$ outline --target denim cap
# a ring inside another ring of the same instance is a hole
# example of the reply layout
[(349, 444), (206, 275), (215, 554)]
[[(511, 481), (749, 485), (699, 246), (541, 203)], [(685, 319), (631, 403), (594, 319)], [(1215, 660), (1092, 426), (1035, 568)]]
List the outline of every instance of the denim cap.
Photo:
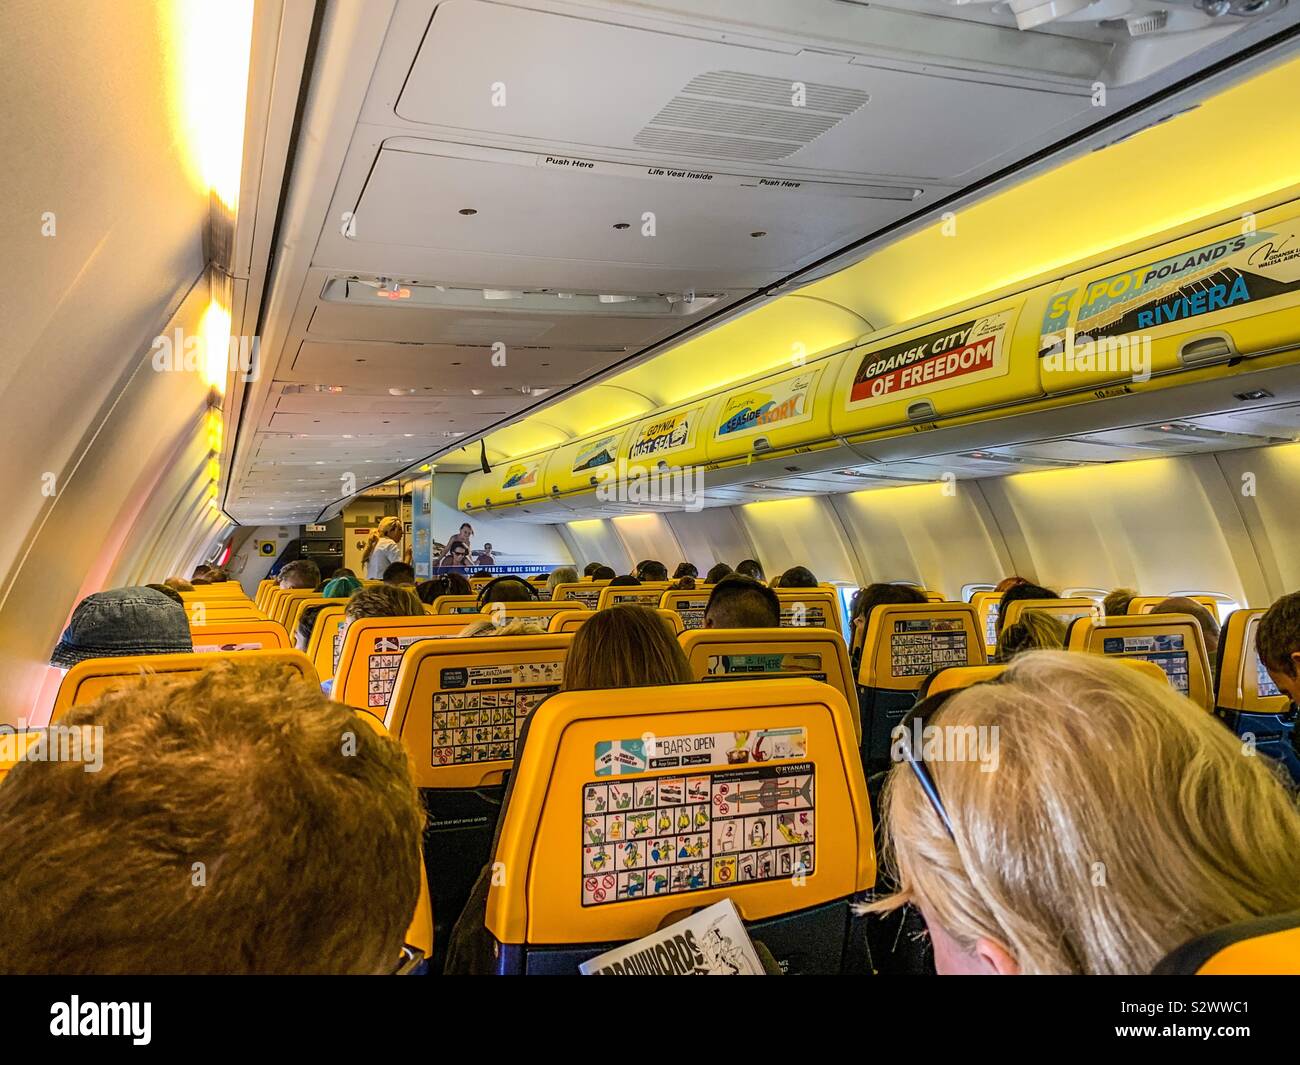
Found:
[(86, 659), (140, 655), (193, 652), (193, 645), (186, 611), (167, 596), (147, 587), (127, 587), (91, 594), (78, 604), (50, 659), (51, 665), (68, 668)]

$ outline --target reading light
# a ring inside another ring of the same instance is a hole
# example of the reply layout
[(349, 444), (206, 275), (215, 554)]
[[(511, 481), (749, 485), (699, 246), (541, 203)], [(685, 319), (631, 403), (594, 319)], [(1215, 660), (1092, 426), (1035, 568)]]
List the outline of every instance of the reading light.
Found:
[(523, 292), (518, 290), (490, 289), (483, 289), (483, 298), (487, 300), (515, 300), (523, 298)]
[(609, 304), (614, 304), (632, 302), (636, 301), (637, 297), (635, 296), (608, 294), (601, 294), (597, 297), (600, 303)]

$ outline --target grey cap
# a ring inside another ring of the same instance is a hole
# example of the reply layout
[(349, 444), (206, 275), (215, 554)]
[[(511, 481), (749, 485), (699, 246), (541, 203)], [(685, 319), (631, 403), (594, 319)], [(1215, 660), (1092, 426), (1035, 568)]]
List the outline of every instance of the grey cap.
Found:
[(67, 668), (87, 659), (107, 657), (192, 652), (193, 646), (186, 610), (165, 595), (147, 587), (127, 587), (91, 594), (78, 604), (50, 659), (52, 665)]

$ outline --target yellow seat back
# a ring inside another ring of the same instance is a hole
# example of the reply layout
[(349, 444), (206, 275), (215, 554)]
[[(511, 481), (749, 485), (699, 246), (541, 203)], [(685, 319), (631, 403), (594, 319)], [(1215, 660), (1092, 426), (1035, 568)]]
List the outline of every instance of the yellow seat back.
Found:
[(840, 608), (836, 593), (823, 588), (797, 589), (778, 588), (773, 590), (780, 602), (781, 612), (781, 627), (816, 627), (827, 628), (844, 636)]
[(1208, 710), (1213, 711), (1214, 697), (1209, 665), (1202, 633), (1198, 621), (1189, 615), (1169, 614), (1121, 615), (1099, 619), (1080, 617), (1071, 624), (1067, 637), (1067, 649), (1149, 661), (1162, 668), (1173, 688)]
[(606, 586), (601, 589), (596, 609), (605, 609), (618, 604), (631, 604), (658, 607), (663, 594), (668, 589), (668, 582), (654, 582), (631, 586)]
[[(434, 935), (434, 922), (425, 864), (421, 847), (419, 892), (413, 917), (405, 938), (406, 943), (420, 949), (427, 959), (433, 956)], [(358, 717), (379, 734), (385, 736), (390, 735), (381, 721), (370, 712), (358, 711)]]
[[(922, 686), (918, 696), (926, 697), (960, 689), (995, 679), (1008, 667), (1004, 664), (991, 664), (979, 666), (950, 667), (933, 674)], [(1168, 683), (1168, 679), (1163, 671), (1153, 663), (1134, 658), (1119, 658), (1119, 662), (1161, 683)]]
[(663, 609), (675, 612), (681, 619), (683, 627), (687, 630), (704, 628), (704, 617), (712, 587), (711, 585), (702, 587), (697, 585), (695, 589), (684, 589), (668, 590), (662, 593), (659, 606)]
[(11, 730), (0, 728), (0, 784), (2, 784), (7, 773), (20, 761), (24, 759), (29, 749), (46, 735), (46, 729)]
[[(1158, 605), (1165, 600), (1172, 597), (1168, 595), (1164, 596), (1136, 596), (1131, 599), (1128, 606), (1127, 613), (1140, 615), (1152, 613)], [(1200, 595), (1193, 595), (1185, 597), (1204, 606), (1217, 621), (1222, 621), (1219, 613), (1220, 605), (1218, 600), (1214, 596)]]
[(325, 605), (317, 615), (306, 653), (311, 660), (319, 676), (324, 679), (333, 677), (338, 655), (341, 651), (340, 631), (344, 620), (345, 603)]
[(283, 626), (275, 622), (264, 621), (220, 622), (198, 626), (190, 626), (195, 653), (242, 651), (268, 649), (292, 649), (293, 644)]
[(1255, 650), (1255, 638), (1260, 620), (1267, 611), (1263, 609), (1241, 609), (1229, 614), (1221, 631), (1219, 645), (1219, 661), (1216, 686), (1216, 706), (1220, 709), (1258, 714), (1284, 714), (1288, 709), (1289, 699), (1273, 682)]
[(304, 612), (310, 607), (331, 604), (346, 604), (349, 597), (327, 597), (317, 593), (312, 595), (296, 599), (290, 602), (287, 616), (283, 624), (285, 629), (292, 637), (296, 632)]
[(228, 582), (227, 583), (207, 585), (195, 585), (192, 590), (179, 592), (183, 600), (188, 601), (194, 599), (217, 600), (235, 599), (252, 604), (238, 583)]
[(552, 600), (504, 602), (486, 604), (478, 616), (491, 618), (499, 624), (518, 619), (533, 620), (538, 622), (545, 628), (556, 615), (573, 610), (575, 604)]
[(277, 621), (288, 628), (289, 619), (296, 604), (303, 602), (322, 598), (319, 592), (313, 589), (293, 589), (281, 592), (269, 614), (270, 619)]
[(199, 673), (215, 663), (234, 660), (241, 662), (265, 661), (283, 663), (286, 669), (313, 683), (320, 683), (316, 673), (306, 655), (294, 650), (246, 650), (233, 656), (220, 652), (131, 656), (90, 659), (73, 666), (62, 679), (51, 715), (51, 722), (57, 721), (69, 708), (90, 703), (105, 693), (143, 679), (148, 682), (182, 681), (196, 679)]
[(828, 683), (843, 696), (853, 721), (856, 742), (861, 742), (861, 726), (857, 695), (846, 644), (840, 634), (822, 628), (734, 629), (707, 628), (683, 632), (679, 639), (696, 681), (757, 679), (761, 677), (796, 676)]
[(609, 580), (594, 581), (589, 579), (584, 579), (579, 581), (557, 584), (552, 591), (552, 601), (564, 601), (572, 604), (580, 604), (587, 609), (594, 610), (598, 607), (601, 591), (609, 584)]
[(973, 594), (970, 601), (976, 610), (979, 621), (980, 629), (984, 636), (986, 654), (991, 657), (996, 651), (1001, 593), (990, 591), (981, 591)]
[(494, 860), (511, 873), (490, 887), (485, 925), (499, 943), (515, 945), (594, 944), (635, 940), (699, 908), (729, 897), (747, 922), (762, 921), (851, 897), (875, 885), (876, 866), (871, 815), (849, 707), (835, 688), (811, 680), (785, 679), (560, 693), (530, 720), (501, 822)]
[(513, 763), (517, 734), (525, 718), (541, 700), (559, 689), (565, 663), (572, 636), (559, 634), (521, 636), (491, 636), (418, 642), (405, 652), (393, 691), (387, 721), (390, 733), (399, 738), (411, 756), (415, 783), (422, 788), (475, 788), (499, 784)]
[[(595, 616), (597, 612), (584, 609), (562, 611), (552, 616), (547, 631), (554, 633), (574, 633), (589, 619)], [(672, 611), (654, 608), (661, 617), (675, 639), (683, 630), (680, 616)]]
[(272, 589), (278, 586), (278, 581), (272, 578), (263, 578), (259, 583), (254, 598), (255, 604), (260, 611), (264, 608), (266, 598)]
[(431, 612), (436, 615), (461, 614), (475, 614), (479, 612), (478, 597), (474, 595), (444, 595), (435, 598), (431, 606)]
[(1049, 615), (1059, 621), (1065, 629), (1078, 617), (1100, 617), (1100, 609), (1093, 600), (1083, 597), (1073, 598), (1041, 599), (1023, 599), (1012, 602), (1007, 609), (1007, 615), (1004, 621), (999, 621), (999, 631), (1020, 621), (1024, 613), (1030, 610)]
[(1192, 975), (1225, 976), (1255, 975), (1266, 976), (1300, 975), (1300, 911), (1240, 922), (1198, 937), (1172, 952), (1157, 965), (1153, 972), (1159, 975)]
[(377, 617), (357, 619), (348, 626), (341, 643), (332, 688), (332, 696), (337, 701), (384, 716), (405, 649), (420, 640), (443, 639), (458, 636), (468, 622), (465, 617), (420, 615), (407, 617)]
[(192, 600), (183, 604), (191, 627), (214, 624), (234, 622), (267, 620), (266, 616), (250, 603), (242, 604), (234, 601)]
[(968, 603), (927, 603), (887, 604), (874, 607), (867, 622), (857, 680), (860, 687), (864, 763), (870, 773), (889, 766), (892, 731), (915, 702), (921, 684), (929, 674), (947, 667), (986, 664), (984, 638), (974, 606)]

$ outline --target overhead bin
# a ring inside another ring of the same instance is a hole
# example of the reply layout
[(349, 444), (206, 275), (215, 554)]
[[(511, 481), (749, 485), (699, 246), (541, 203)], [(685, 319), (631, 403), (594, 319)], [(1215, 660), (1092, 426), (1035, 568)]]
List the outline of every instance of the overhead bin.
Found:
[(1037, 365), (1037, 326), (1049, 293), (1047, 285), (937, 319), (877, 334), (846, 354), (841, 364), (832, 399), (831, 432), (851, 441), (869, 434), (1036, 398), (1042, 394)]
[(538, 454), (500, 464), (489, 473), (475, 472), (468, 474), (462, 483), (459, 496), (459, 509), (468, 512), (538, 500), (542, 497), (543, 470), (547, 454)]
[(631, 427), (624, 424), (597, 435), (580, 440), (557, 449), (546, 464), (544, 474), (544, 493), (548, 499), (583, 491), (590, 491), (615, 474)]
[(1233, 221), (1064, 279), (1056, 285), (1042, 319), (1039, 350), (1043, 389), (1050, 394), (1117, 384), (1283, 350), (1300, 344), (1300, 211), (1295, 203)]
[(831, 391), (824, 383), (833, 379), (838, 363), (833, 356), (725, 392), (709, 406), (709, 432), (704, 452), (711, 466), (720, 466), (749, 460), (753, 457), (771, 458), (792, 452), (832, 446), (830, 425)]

